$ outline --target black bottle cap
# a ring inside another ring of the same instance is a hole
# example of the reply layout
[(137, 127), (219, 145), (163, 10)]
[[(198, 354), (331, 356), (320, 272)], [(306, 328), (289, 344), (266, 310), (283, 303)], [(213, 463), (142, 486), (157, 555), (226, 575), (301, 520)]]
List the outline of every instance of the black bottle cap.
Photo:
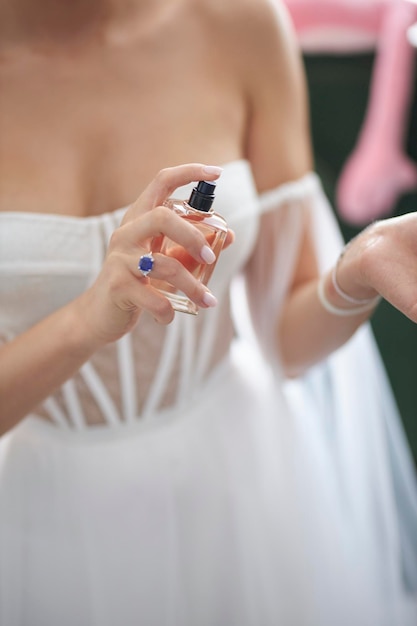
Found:
[(216, 188), (215, 182), (199, 181), (196, 187), (193, 189), (189, 199), (188, 204), (195, 209), (206, 212), (210, 211), (213, 202), (215, 197), (214, 192)]

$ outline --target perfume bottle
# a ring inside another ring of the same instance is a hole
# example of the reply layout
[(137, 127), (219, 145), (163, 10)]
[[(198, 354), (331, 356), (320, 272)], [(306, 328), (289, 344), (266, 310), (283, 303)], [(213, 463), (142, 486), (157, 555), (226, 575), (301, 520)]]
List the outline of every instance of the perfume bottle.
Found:
[[(212, 206), (215, 197), (214, 193), (216, 186), (214, 182), (199, 181), (197, 185), (192, 191), (188, 202), (170, 197), (164, 204), (183, 218), (187, 220), (201, 231), (216, 257), (216, 261), (211, 264), (199, 263), (178, 244), (165, 236), (155, 237), (152, 242), (151, 248), (153, 252), (159, 252), (176, 258), (199, 280), (206, 286), (212, 274), (223, 246), (227, 232), (227, 225), (223, 217), (213, 211)], [(151, 278), (151, 284), (158, 289), (169, 299), (174, 310), (196, 315), (198, 311), (197, 305), (186, 296), (167, 282)]]

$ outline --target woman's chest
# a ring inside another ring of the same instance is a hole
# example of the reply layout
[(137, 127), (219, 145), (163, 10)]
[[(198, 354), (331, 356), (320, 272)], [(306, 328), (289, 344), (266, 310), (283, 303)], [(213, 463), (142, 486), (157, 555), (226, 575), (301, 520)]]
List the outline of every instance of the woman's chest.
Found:
[[(0, 344), (3, 337), (15, 336), (82, 293), (95, 279), (101, 268), (111, 234), (121, 221), (124, 210), (92, 217), (83, 218), (35, 213), (0, 212), (0, 325)], [(248, 162), (243, 159), (227, 163), (217, 188), (215, 204), (216, 211), (223, 215), (237, 237), (234, 244), (222, 252), (209, 285), (220, 301), (225, 297), (231, 281), (244, 265), (253, 248), (258, 228), (259, 210), (256, 191)], [(188, 198), (192, 185), (178, 189), (178, 198)]]
[[(0, 86), (2, 94), (0, 105), (0, 210), (56, 212), (78, 215), (92, 214), (115, 209), (132, 201), (160, 168), (177, 163), (197, 160), (219, 164), (240, 157), (245, 114), (243, 102), (237, 86), (222, 72), (217, 73), (203, 58), (196, 65), (196, 75), (181, 71), (181, 57), (166, 52), (150, 55), (146, 62), (112, 56), (90, 59), (85, 64), (67, 60), (58, 62), (36, 60), (0, 71)], [(57, 196), (61, 201), (58, 209), (56, 204)]]

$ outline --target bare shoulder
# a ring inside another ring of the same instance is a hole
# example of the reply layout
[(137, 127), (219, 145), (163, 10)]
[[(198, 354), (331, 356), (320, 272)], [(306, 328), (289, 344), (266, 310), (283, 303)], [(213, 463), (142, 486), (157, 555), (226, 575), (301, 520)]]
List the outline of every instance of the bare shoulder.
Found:
[(295, 71), (299, 60), (298, 47), (287, 8), (282, 0), (186, 0), (186, 11), (193, 24), (198, 23), (197, 31), (201, 33), (205, 41), (210, 42), (212, 55), (218, 58), (218, 62), (228, 66), (234, 72), (235, 77), (240, 77), (242, 84), (246, 91), (253, 89), (257, 90), (261, 81), (281, 81), (285, 73)]
[(245, 131), (244, 146), (245, 155), (251, 162), (258, 188), (264, 190), (301, 176), (312, 167), (307, 90), (301, 52), (288, 11), (282, 0), (187, 0), (189, 10), (203, 27), (206, 38), (213, 42), (212, 51), (216, 67), (228, 73), (230, 80), (237, 84), (245, 103), (247, 124)]
[[(281, 0), (198, 0), (197, 5), (195, 5), (207, 21), (207, 26), (212, 28), (213, 36), (226, 36), (229, 44), (229, 53), (235, 52), (244, 57), (255, 54), (259, 58), (272, 52), (281, 50), (290, 45), (293, 40), (292, 27), (286, 7)], [(233, 49), (232, 44), (239, 44), (239, 49)]]
[(200, 0), (212, 15), (217, 14), (217, 19), (227, 34), (229, 55), (232, 55), (248, 104), (248, 124), (246, 140), (246, 155), (251, 162), (259, 189), (268, 189), (287, 180), (300, 177), (312, 167), (307, 89), (302, 56), (287, 9), (280, 0)]
[(214, 19), (232, 20), (235, 25), (240, 26), (248, 25), (248, 19), (251, 19), (250, 28), (252, 29), (258, 25), (260, 26), (265, 25), (272, 19), (278, 15), (286, 13), (285, 6), (282, 0), (226, 0), (194, 0), (190, 0), (191, 4), (198, 8), (198, 10), (204, 11), (207, 17), (211, 16)]

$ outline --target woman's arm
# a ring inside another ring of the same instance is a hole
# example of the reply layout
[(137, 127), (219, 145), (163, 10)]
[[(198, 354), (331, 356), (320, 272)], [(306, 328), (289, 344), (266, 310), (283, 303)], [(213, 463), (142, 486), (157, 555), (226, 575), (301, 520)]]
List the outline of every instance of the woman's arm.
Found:
[[(372, 307), (362, 313), (343, 316), (336, 315), (325, 310), (318, 297), (318, 282), (319, 278), (313, 245), (309, 231), (305, 230), (293, 281), (277, 327), (278, 338), (283, 366), (288, 376), (295, 376), (303, 372), (306, 368), (324, 358), (348, 340), (364, 321), (368, 319), (372, 312)], [(325, 295), (331, 304), (347, 312), (359, 307), (347, 302), (336, 292), (329, 272), (323, 278), (323, 288)], [(354, 294), (356, 298), (372, 298), (376, 295), (373, 290), (365, 291), (362, 296), (355, 290), (348, 291), (340, 279), (341, 262), (338, 267), (337, 277), (339, 285), (349, 294)]]
[[(313, 167), (312, 163), (305, 78), (299, 50), (285, 10), (280, 3), (258, 3), (257, 19), (251, 19), (251, 58), (246, 60), (250, 70), (247, 74), (250, 109), (250, 130), (247, 143), (247, 155), (251, 162), (258, 187), (260, 192), (273, 189), (285, 181), (298, 179)], [(306, 218), (305, 230), (294, 275), (279, 318), (275, 320), (277, 348), (288, 375), (296, 375), (326, 356), (344, 343), (369, 316), (371, 311), (342, 316), (329, 313), (319, 300), (317, 291), (319, 277), (309, 224)], [(352, 242), (338, 267), (337, 278), (343, 290), (356, 299), (370, 299), (380, 293), (417, 322), (412, 303), (413, 293), (401, 291), (400, 284), (404, 287), (410, 284), (411, 262), (416, 263), (415, 253), (407, 243), (406, 225), (399, 220), (389, 220), (366, 230)], [(329, 275), (324, 278), (323, 291), (332, 306), (344, 309), (357, 309), (336, 292)], [(270, 216), (266, 215), (262, 219), (258, 246), (262, 246), (263, 237), (269, 227)], [(395, 273), (390, 260), (399, 247), (404, 251), (402, 261), (405, 267), (399, 261)], [(417, 234), (416, 216), (412, 216), (408, 225)], [(415, 298), (417, 302), (417, 290), (413, 288)]]
[[(200, 179), (215, 180), (220, 174), (222, 168), (191, 164), (162, 170), (128, 211), (121, 225), (113, 234), (102, 270), (94, 284), (83, 294), (8, 343), (0, 349), (0, 434), (3, 434), (34, 409), (58, 387), (71, 377), (99, 348), (118, 339), (134, 327), (142, 310), (146, 310), (160, 323), (166, 324), (173, 320), (174, 312), (167, 298), (151, 287), (148, 279), (143, 277), (137, 269), (139, 257), (149, 251), (150, 241), (154, 236), (165, 234), (185, 248), (199, 262), (208, 262), (207, 247), (203, 234), (169, 209), (160, 205), (176, 188)], [(168, 280), (200, 306), (206, 308), (215, 304), (215, 297), (175, 259), (156, 254), (152, 276), (162, 280)]]

